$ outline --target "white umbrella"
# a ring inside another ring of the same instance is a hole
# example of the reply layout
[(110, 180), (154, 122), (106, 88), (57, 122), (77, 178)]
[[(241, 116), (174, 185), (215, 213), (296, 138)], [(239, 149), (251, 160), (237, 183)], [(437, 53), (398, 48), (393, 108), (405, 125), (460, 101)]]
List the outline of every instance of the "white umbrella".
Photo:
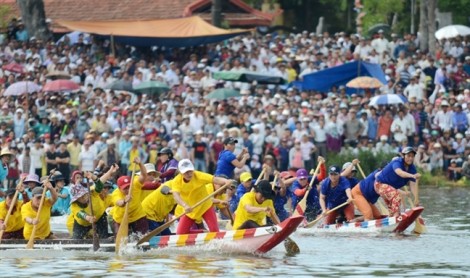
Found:
[(21, 81), (12, 84), (6, 89), (3, 95), (6, 96), (18, 96), (26, 93), (30, 94), (34, 92), (39, 92), (42, 88), (35, 83), (30, 81)]
[(469, 27), (462, 25), (450, 25), (442, 28), (435, 32), (435, 37), (440, 40), (442, 39), (451, 38), (459, 36), (465, 36), (470, 35), (470, 27)]
[(403, 104), (408, 101), (406, 100), (405, 96), (400, 96), (396, 94), (382, 94), (384, 95), (380, 95), (372, 97), (369, 102), (369, 105), (373, 106), (384, 105), (399, 104)]

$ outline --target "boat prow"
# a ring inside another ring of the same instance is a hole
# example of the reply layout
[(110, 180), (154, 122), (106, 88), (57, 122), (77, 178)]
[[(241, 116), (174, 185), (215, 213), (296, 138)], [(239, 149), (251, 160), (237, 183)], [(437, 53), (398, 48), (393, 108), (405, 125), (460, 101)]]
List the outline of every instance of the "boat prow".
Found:
[(149, 248), (169, 248), (189, 246), (198, 246), (212, 243), (222, 250), (253, 253), (265, 253), (271, 250), (293, 233), (303, 220), (303, 216), (295, 216), (287, 219), (278, 225), (240, 230), (234, 230), (191, 234), (163, 236), (158, 236), (151, 238), (148, 244)]
[(299, 229), (300, 234), (334, 233), (382, 233), (391, 232), (400, 233), (405, 231), (420, 215), (424, 209), (423, 207), (416, 207), (402, 213), (402, 214), (396, 217), (386, 217), (374, 220), (357, 222), (325, 225), (318, 225), (317, 227), (309, 228)]

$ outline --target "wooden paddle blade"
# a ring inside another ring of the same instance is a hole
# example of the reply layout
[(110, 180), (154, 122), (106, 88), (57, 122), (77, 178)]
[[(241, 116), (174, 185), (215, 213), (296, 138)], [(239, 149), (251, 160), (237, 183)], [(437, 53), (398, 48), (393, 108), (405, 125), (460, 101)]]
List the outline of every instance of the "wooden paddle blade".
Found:
[(415, 221), (415, 226), (413, 232), (417, 234), (422, 234), (427, 232), (427, 229), (424, 222), (424, 220), (420, 215)]
[(164, 230), (172, 225), (175, 221), (179, 219), (181, 217), (177, 217), (167, 222), (159, 227), (148, 233), (138, 241), (136, 245), (138, 246), (142, 244), (143, 243), (147, 242), (153, 237), (159, 234)]
[[(119, 227), (119, 229), (116, 235), (115, 250), (116, 253), (119, 253), (121, 245), (125, 246), (127, 244), (128, 234), (129, 233), (128, 226), (128, 213), (126, 213), (125, 213)], [(127, 212), (127, 205), (126, 207), (126, 212)]]
[(93, 251), (98, 251), (100, 248), (100, 244), (98, 234), (96, 232), (96, 228), (95, 231), (93, 233)]
[(296, 242), (289, 237), (287, 237), (284, 242), (284, 245), (286, 249), (288, 255), (293, 256), (291, 255), (295, 255), (299, 253), (300, 253), (300, 249)]

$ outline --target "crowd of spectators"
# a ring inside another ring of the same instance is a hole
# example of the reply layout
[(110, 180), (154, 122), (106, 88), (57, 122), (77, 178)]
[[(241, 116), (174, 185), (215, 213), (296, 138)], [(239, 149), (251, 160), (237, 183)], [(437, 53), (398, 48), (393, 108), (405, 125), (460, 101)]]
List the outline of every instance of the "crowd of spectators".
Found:
[[(313, 167), (318, 156), (328, 157), (327, 152), (354, 153), (367, 149), (372, 155), (378, 152), (398, 152), (404, 145), (417, 148), (416, 164), (421, 170), (447, 173), (452, 180), (470, 176), (470, 131), (467, 126), (470, 114), (470, 45), (468, 38), (458, 37), (438, 42), (436, 54), (420, 51), (418, 38), (411, 34), (386, 36), (381, 30), (371, 38), (342, 32), (333, 34), (321, 33), (276, 34), (239, 36), (221, 43), (182, 49), (158, 47), (142, 48), (117, 44), (113, 48), (109, 41), (83, 34), (58, 41), (41, 41), (29, 36), (20, 21), (9, 23), (8, 32), (0, 48), (0, 64), (4, 66), (15, 62), (24, 68), (23, 74), (0, 69), (0, 136), (3, 149), (7, 148), (15, 154), (8, 166), (8, 176), (0, 178), (13, 185), (22, 173), (38, 173), (55, 168), (68, 177), (73, 169), (93, 170), (100, 159), (107, 164), (120, 163), (123, 174), (131, 171), (129, 164), (137, 154), (143, 161), (158, 165), (158, 149), (170, 147), (178, 160), (188, 158), (193, 160), (198, 170), (213, 172), (225, 138), (231, 136), (237, 138), (236, 155), (246, 146), (250, 155), (249, 162), (235, 173), (250, 171), (258, 173), (266, 160), (279, 171)], [(283, 76), (289, 82), (300, 80), (306, 75), (357, 60), (381, 64), (388, 83), (376, 90), (365, 89), (349, 95), (344, 86), (333, 86), (328, 93), (302, 91), (290, 86), (263, 85), (215, 80), (212, 73), (219, 71), (255, 71), (262, 74)], [(44, 86), (56, 72), (64, 73), (81, 86), (81, 90), (73, 92), (35, 92), (17, 97), (4, 96), (3, 92), (13, 83), (28, 80)], [(145, 95), (108, 89), (118, 80), (135, 85), (151, 80), (164, 82), (172, 89), (164, 95)], [(376, 94), (402, 94), (409, 101), (404, 105), (368, 106), (369, 99)], [(220, 87), (240, 89), (242, 97), (223, 100), (208, 100), (203, 96)]]

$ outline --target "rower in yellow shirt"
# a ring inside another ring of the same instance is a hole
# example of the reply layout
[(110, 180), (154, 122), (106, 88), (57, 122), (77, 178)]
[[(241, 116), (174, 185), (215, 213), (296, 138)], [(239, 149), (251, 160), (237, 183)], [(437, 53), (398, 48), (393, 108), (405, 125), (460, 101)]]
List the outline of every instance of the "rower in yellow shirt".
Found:
[(55, 238), (51, 232), (50, 225), (51, 209), (53, 205), (56, 201), (58, 197), (58, 193), (53, 187), (49, 180), (45, 180), (43, 184), (51, 194), (51, 198), (45, 198), (41, 211), (39, 211), (39, 217), (37, 220), (36, 217), (38, 212), (40, 201), (42, 196), (43, 188), (39, 187), (35, 187), (32, 191), (32, 199), (27, 203), (22, 206), (21, 211), (22, 218), (25, 222), (23, 234), (25, 239), (29, 241), (34, 225), (37, 225), (35, 239), (48, 239)]
[(176, 234), (189, 234), (191, 227), (198, 219), (203, 218), (211, 232), (219, 232), (217, 217), (213, 207), (213, 203), (210, 199), (193, 209), (192, 206), (202, 200), (210, 194), (207, 190), (206, 184), (210, 183), (214, 184), (215, 188), (217, 189), (222, 185), (230, 183), (230, 181), (221, 177), (215, 177), (206, 173), (194, 170), (194, 164), (188, 159), (183, 159), (178, 164), (178, 169), (180, 173), (173, 179), (165, 183), (172, 188), (174, 198), (178, 205), (184, 208), (185, 215), (181, 217), (177, 229)]
[[(147, 172), (145, 167), (138, 157), (135, 157), (133, 162), (138, 164), (140, 169), (140, 175), (134, 177), (133, 181), (131, 181), (131, 177), (127, 176), (121, 176), (117, 181), (118, 188), (112, 194), (112, 198), (114, 205), (112, 213), (114, 224), (114, 231), (118, 231), (121, 222), (124, 215), (126, 203), (129, 203), (128, 211), (129, 223), (129, 228), (133, 233), (146, 234), (148, 231), (148, 223), (145, 212), (142, 207), (141, 196), (142, 187), (144, 182), (147, 178)], [(129, 193), (130, 183), (133, 182), (132, 188), (132, 192)]]
[[(94, 183), (93, 189), (88, 189), (80, 183), (73, 184), (70, 190), (72, 196), (71, 203), (71, 214), (74, 220), (73, 227), (73, 232), (72, 239), (84, 239), (92, 227), (92, 223), (96, 223), (96, 230), (100, 238), (108, 238), (107, 220), (105, 212), (106, 207), (104, 202), (99, 195), (103, 188), (103, 183), (107, 181), (110, 177), (116, 173), (120, 168), (116, 165), (112, 165), (108, 171), (104, 175), (99, 178), (90, 172), (86, 172), (85, 175), (89, 181), (93, 181)], [(89, 202), (92, 203), (93, 210), (92, 212)], [(86, 185), (90, 186), (91, 182)], [(89, 191), (92, 193), (90, 197)]]
[[(146, 214), (149, 225), (149, 230), (151, 231), (159, 227), (164, 224), (166, 219), (169, 214), (175, 207), (176, 203), (172, 194), (170, 186), (165, 184), (155, 190), (142, 201), (142, 206)], [(172, 233), (168, 227), (167, 229), (163, 230), (159, 235), (169, 235)]]
[[(21, 215), (21, 208), (25, 203), (29, 202), (29, 198), (23, 186), (23, 181), (20, 181), (16, 188), (16, 190), (12, 188), (6, 191), (6, 199), (2, 202), (0, 202), (0, 231), (3, 230), (4, 231), (2, 239), (24, 239), (23, 230), (24, 226), (24, 222)], [(23, 200), (16, 200), (16, 202), (9, 217), (6, 227), (4, 222), (13, 200), (16, 191), (17, 189), (22, 196)]]
[(279, 224), (280, 222), (273, 205), (273, 201), (275, 194), (270, 183), (266, 180), (262, 180), (254, 187), (255, 191), (248, 192), (241, 198), (235, 213), (235, 218), (233, 228), (236, 229), (242, 229), (257, 228), (266, 224), (266, 216), (269, 216), (274, 224)]

